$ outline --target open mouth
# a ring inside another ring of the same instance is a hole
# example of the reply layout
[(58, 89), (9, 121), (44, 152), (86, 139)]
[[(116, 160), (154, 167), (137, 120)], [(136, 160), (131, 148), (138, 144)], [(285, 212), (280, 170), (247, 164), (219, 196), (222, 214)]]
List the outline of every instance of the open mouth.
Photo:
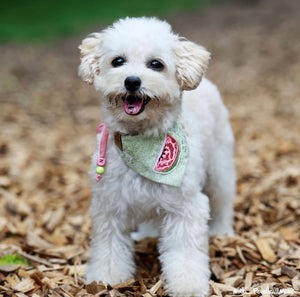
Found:
[(150, 101), (150, 98), (148, 97), (142, 97), (135, 95), (130, 95), (126, 96), (126, 95), (122, 97), (122, 99), (124, 104), (124, 108), (125, 112), (129, 115), (137, 115), (143, 112), (146, 104)]

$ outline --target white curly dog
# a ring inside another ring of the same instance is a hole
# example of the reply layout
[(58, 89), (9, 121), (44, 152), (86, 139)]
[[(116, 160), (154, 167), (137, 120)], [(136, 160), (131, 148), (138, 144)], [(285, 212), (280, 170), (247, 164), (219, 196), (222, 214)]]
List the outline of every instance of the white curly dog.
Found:
[(159, 236), (159, 250), (165, 289), (171, 296), (206, 296), (209, 292), (209, 267), (208, 244), (209, 235), (233, 235), (233, 199), (235, 195), (235, 170), (233, 157), (234, 139), (227, 112), (217, 88), (208, 80), (203, 77), (209, 61), (210, 55), (204, 48), (173, 33), (170, 24), (155, 18), (123, 18), (101, 32), (89, 35), (80, 45), (81, 55), (79, 74), (84, 81), (92, 84), (100, 94), (103, 125), (98, 130), (95, 152), (92, 159), (93, 198), (91, 207), (92, 229), (91, 256), (87, 270), (87, 282), (100, 281), (113, 285), (131, 278), (135, 274), (134, 255), (134, 241), (149, 236)]

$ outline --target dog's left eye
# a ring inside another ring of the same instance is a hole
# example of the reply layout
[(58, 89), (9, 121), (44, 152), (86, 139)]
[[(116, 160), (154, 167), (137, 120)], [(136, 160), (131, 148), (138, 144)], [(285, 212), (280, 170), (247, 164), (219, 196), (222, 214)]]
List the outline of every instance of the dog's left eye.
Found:
[(153, 70), (158, 71), (162, 71), (164, 69), (164, 65), (159, 61), (154, 59), (155, 60), (152, 60), (146, 65)]
[(113, 59), (111, 63), (113, 67), (117, 67), (121, 66), (125, 63), (125, 59), (122, 57), (115, 57), (117, 58)]

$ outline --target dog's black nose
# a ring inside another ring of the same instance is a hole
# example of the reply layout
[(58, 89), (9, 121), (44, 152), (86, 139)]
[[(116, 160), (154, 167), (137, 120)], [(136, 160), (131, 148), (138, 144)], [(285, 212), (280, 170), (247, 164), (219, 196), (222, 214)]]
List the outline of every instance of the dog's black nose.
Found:
[(141, 85), (141, 79), (139, 77), (135, 76), (130, 76), (126, 78), (124, 84), (127, 91), (134, 92), (138, 90)]

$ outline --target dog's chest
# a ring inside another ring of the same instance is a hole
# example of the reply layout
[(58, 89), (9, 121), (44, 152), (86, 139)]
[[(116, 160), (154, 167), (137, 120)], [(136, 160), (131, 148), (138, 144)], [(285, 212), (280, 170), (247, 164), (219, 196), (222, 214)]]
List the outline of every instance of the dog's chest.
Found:
[[(124, 205), (147, 212), (151, 211), (154, 209), (161, 208), (165, 196), (174, 196), (174, 191), (176, 192), (181, 191), (179, 187), (170, 186), (153, 181), (137, 173), (127, 165), (121, 157), (119, 152), (118, 152), (115, 144), (113, 135), (110, 135), (107, 146), (106, 155), (106, 162), (105, 171), (102, 178), (99, 182), (96, 182), (96, 161), (99, 155), (98, 146), (97, 146), (93, 157), (91, 175), (94, 190), (100, 193), (97, 199), (108, 199), (104, 197), (109, 197), (109, 202), (117, 206)], [(107, 203), (106, 200), (101, 203)]]
[[(178, 140), (178, 136), (170, 133), (172, 138), (168, 139), (167, 134), (163, 136), (162, 143), (165, 144), (168, 140), (171, 148), (169, 150), (170, 160), (167, 160), (165, 168), (167, 170), (159, 173), (157, 163), (161, 158), (162, 151), (161, 147), (166, 147), (159, 144), (157, 151), (154, 153), (153, 162), (148, 162), (147, 154), (141, 155), (143, 163), (142, 170), (144, 165), (151, 164), (148, 168), (150, 172), (150, 177), (136, 170), (136, 166), (130, 166), (131, 157), (134, 158), (134, 155), (129, 154), (128, 159), (124, 158), (124, 147), (128, 147), (131, 152), (139, 147), (139, 143), (130, 143), (131, 138), (120, 140), (118, 136), (116, 141), (114, 133), (110, 133), (108, 138), (106, 154), (106, 162), (105, 171), (101, 180), (97, 184), (95, 181), (95, 173), (97, 160), (99, 156), (99, 151), (101, 140), (101, 135), (97, 136), (96, 150), (93, 157), (92, 174), (92, 178), (94, 181), (94, 187), (102, 194), (98, 197), (109, 197), (111, 203), (121, 204), (134, 206), (138, 205), (143, 209), (148, 210), (162, 206), (165, 202), (172, 203), (177, 199), (182, 199), (181, 195), (183, 191), (194, 191), (199, 187), (199, 183), (203, 184), (201, 176), (205, 176), (204, 171), (202, 174), (203, 164), (199, 145), (195, 145), (190, 136), (185, 143)], [(158, 180), (152, 179), (152, 175), (162, 176), (163, 178), (167, 177), (169, 173), (176, 174), (176, 170), (180, 161), (184, 161), (185, 166), (181, 167), (181, 178), (176, 186), (174, 186)], [(194, 173), (197, 172), (198, 179), (193, 185), (190, 181), (195, 179)], [(145, 145), (150, 147), (150, 151), (152, 154), (152, 147), (147, 143)], [(192, 187), (192, 189), (187, 189), (187, 187)], [(176, 143), (172, 143), (175, 139)], [(175, 168), (175, 172), (171, 170)]]

